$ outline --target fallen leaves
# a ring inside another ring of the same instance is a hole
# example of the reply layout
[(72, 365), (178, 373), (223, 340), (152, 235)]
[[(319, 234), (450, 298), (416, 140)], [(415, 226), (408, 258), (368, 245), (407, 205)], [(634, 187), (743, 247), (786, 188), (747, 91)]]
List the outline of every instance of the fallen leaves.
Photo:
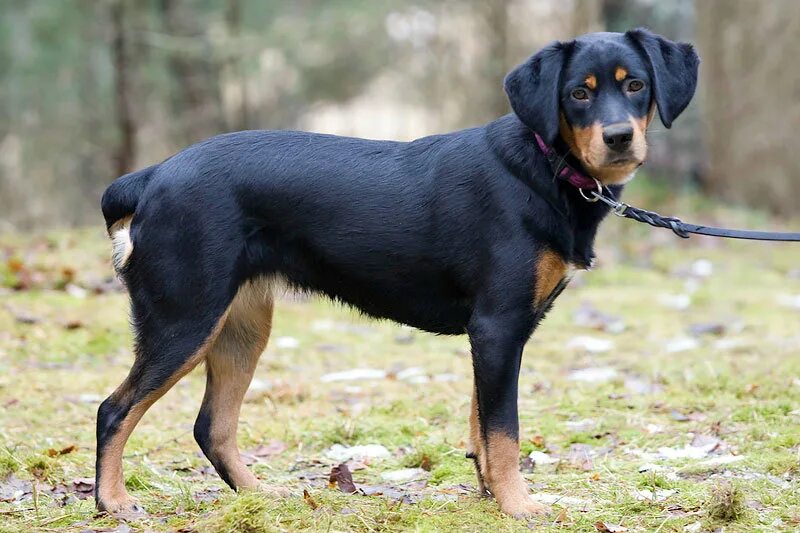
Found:
[(313, 510), (316, 510), (319, 506), (319, 505), (311, 496), (307, 489), (303, 489), (303, 498), (304, 502)]
[(340, 464), (332, 468), (329, 477), (329, 489), (337, 488), (342, 492), (349, 494), (357, 493), (357, 489), (353, 481), (352, 475), (346, 463), (340, 463)]
[(691, 335), (698, 337), (706, 335), (719, 336), (725, 334), (728, 328), (727, 324), (720, 322), (702, 322), (698, 323), (689, 324), (688, 331)]
[(529, 439), (532, 444), (538, 448), (544, 448), (545, 446), (545, 441), (544, 436), (540, 434), (536, 434)]
[(70, 445), (60, 449), (49, 448), (45, 453), (50, 457), (56, 457), (61, 455), (65, 455), (73, 452), (78, 449), (74, 443)]
[(588, 302), (582, 302), (578, 309), (573, 314), (573, 323), (577, 326), (614, 334), (622, 333), (626, 328), (625, 324), (621, 318), (601, 311)]
[(6, 248), (0, 251), (0, 284), (15, 291), (44, 290), (62, 291), (77, 298), (85, 298), (90, 294), (100, 294), (112, 291), (120, 291), (124, 289), (116, 279), (108, 273), (100, 279), (94, 278), (71, 265), (55, 264), (42, 259), (50, 252), (50, 243), (34, 240), (26, 246), (18, 249)]
[(621, 525), (602, 521), (599, 521), (594, 524), (596, 530), (602, 533), (620, 533), (627, 532), (628, 528)]
[(251, 451), (249, 453), (256, 457), (269, 457), (278, 455), (288, 450), (289, 446), (284, 442), (273, 438), (267, 445), (262, 444)]
[(597, 453), (591, 445), (576, 443), (571, 445), (566, 457), (567, 462), (574, 468), (585, 471), (590, 471), (594, 468), (593, 457)]
[(14, 475), (11, 475), (0, 481), (0, 502), (4, 502), (18, 504), (24, 502), (30, 502), (43, 495), (47, 495), (61, 507), (77, 500), (84, 500), (94, 496), (95, 483), (93, 478), (76, 478), (67, 484), (59, 483), (42, 483), (41, 481), (22, 479)]
[(79, 499), (85, 499), (94, 496), (95, 482), (94, 478), (75, 478), (71, 483), (73, 491), (78, 495)]
[(30, 496), (32, 492), (32, 482), (29, 480), (23, 480), (14, 475), (10, 475), (4, 480), (0, 481), (0, 502), (18, 502), (28, 498), (25, 496)]

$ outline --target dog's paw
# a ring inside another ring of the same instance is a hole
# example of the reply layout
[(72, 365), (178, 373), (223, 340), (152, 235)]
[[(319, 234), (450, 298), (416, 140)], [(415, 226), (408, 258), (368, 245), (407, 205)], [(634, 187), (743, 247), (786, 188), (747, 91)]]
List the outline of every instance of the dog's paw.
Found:
[(524, 499), (514, 499), (514, 501), (501, 503), (501, 509), (504, 513), (508, 514), (517, 519), (525, 519), (534, 516), (548, 514), (552, 509), (548, 506), (535, 501), (528, 496)]
[(125, 496), (124, 498), (114, 499), (102, 499), (98, 500), (96, 506), (98, 511), (110, 514), (116, 516), (142, 516), (146, 514), (144, 508), (133, 498), (129, 496)]

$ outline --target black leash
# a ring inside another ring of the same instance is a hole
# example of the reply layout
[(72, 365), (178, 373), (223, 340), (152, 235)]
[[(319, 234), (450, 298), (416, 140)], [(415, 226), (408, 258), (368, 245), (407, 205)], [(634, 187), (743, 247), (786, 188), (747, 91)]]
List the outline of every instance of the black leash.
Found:
[(610, 207), (615, 215), (630, 219), (656, 227), (670, 229), (677, 235), (683, 238), (689, 238), (691, 233), (716, 237), (767, 241), (779, 241), (800, 242), (800, 233), (754, 231), (712, 227), (686, 223), (677, 218), (671, 217), (665, 217), (657, 213), (634, 207), (602, 194), (602, 187), (598, 185), (599, 193), (596, 189), (590, 193), (593, 197), (593, 201), (602, 201)]

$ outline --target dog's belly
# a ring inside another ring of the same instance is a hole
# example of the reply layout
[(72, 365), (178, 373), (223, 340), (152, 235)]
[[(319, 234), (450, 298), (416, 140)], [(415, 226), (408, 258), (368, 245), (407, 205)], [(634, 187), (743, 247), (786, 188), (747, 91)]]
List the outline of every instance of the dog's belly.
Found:
[(264, 238), (256, 245), (252, 244), (248, 247), (257, 254), (257, 274), (281, 277), (294, 287), (325, 295), (333, 299), (350, 305), (373, 317), (388, 319), (430, 332), (442, 334), (463, 334), (470, 315), (472, 303), (468, 295), (458, 287), (450, 275), (423, 259), (388, 257), (380, 250), (349, 255), (315, 248), (279, 239)]
[(300, 277), (296, 275), (288, 278), (290, 282), (305, 289), (320, 293), (352, 306), (373, 317), (391, 320), (430, 332), (441, 334), (464, 334), (471, 307), (469, 300), (445, 292), (442, 287), (429, 283), (423, 284), (398, 281), (391, 283), (384, 279), (362, 280), (356, 279), (352, 276), (326, 276)]

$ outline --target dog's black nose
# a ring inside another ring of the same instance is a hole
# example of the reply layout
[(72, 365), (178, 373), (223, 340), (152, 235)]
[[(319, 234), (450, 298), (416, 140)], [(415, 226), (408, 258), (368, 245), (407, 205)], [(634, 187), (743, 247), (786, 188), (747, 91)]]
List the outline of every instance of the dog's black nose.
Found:
[(606, 145), (611, 149), (619, 153), (626, 151), (630, 146), (633, 139), (633, 129), (631, 125), (627, 123), (623, 123), (619, 124), (613, 124), (604, 128), (603, 133), (603, 139)]

